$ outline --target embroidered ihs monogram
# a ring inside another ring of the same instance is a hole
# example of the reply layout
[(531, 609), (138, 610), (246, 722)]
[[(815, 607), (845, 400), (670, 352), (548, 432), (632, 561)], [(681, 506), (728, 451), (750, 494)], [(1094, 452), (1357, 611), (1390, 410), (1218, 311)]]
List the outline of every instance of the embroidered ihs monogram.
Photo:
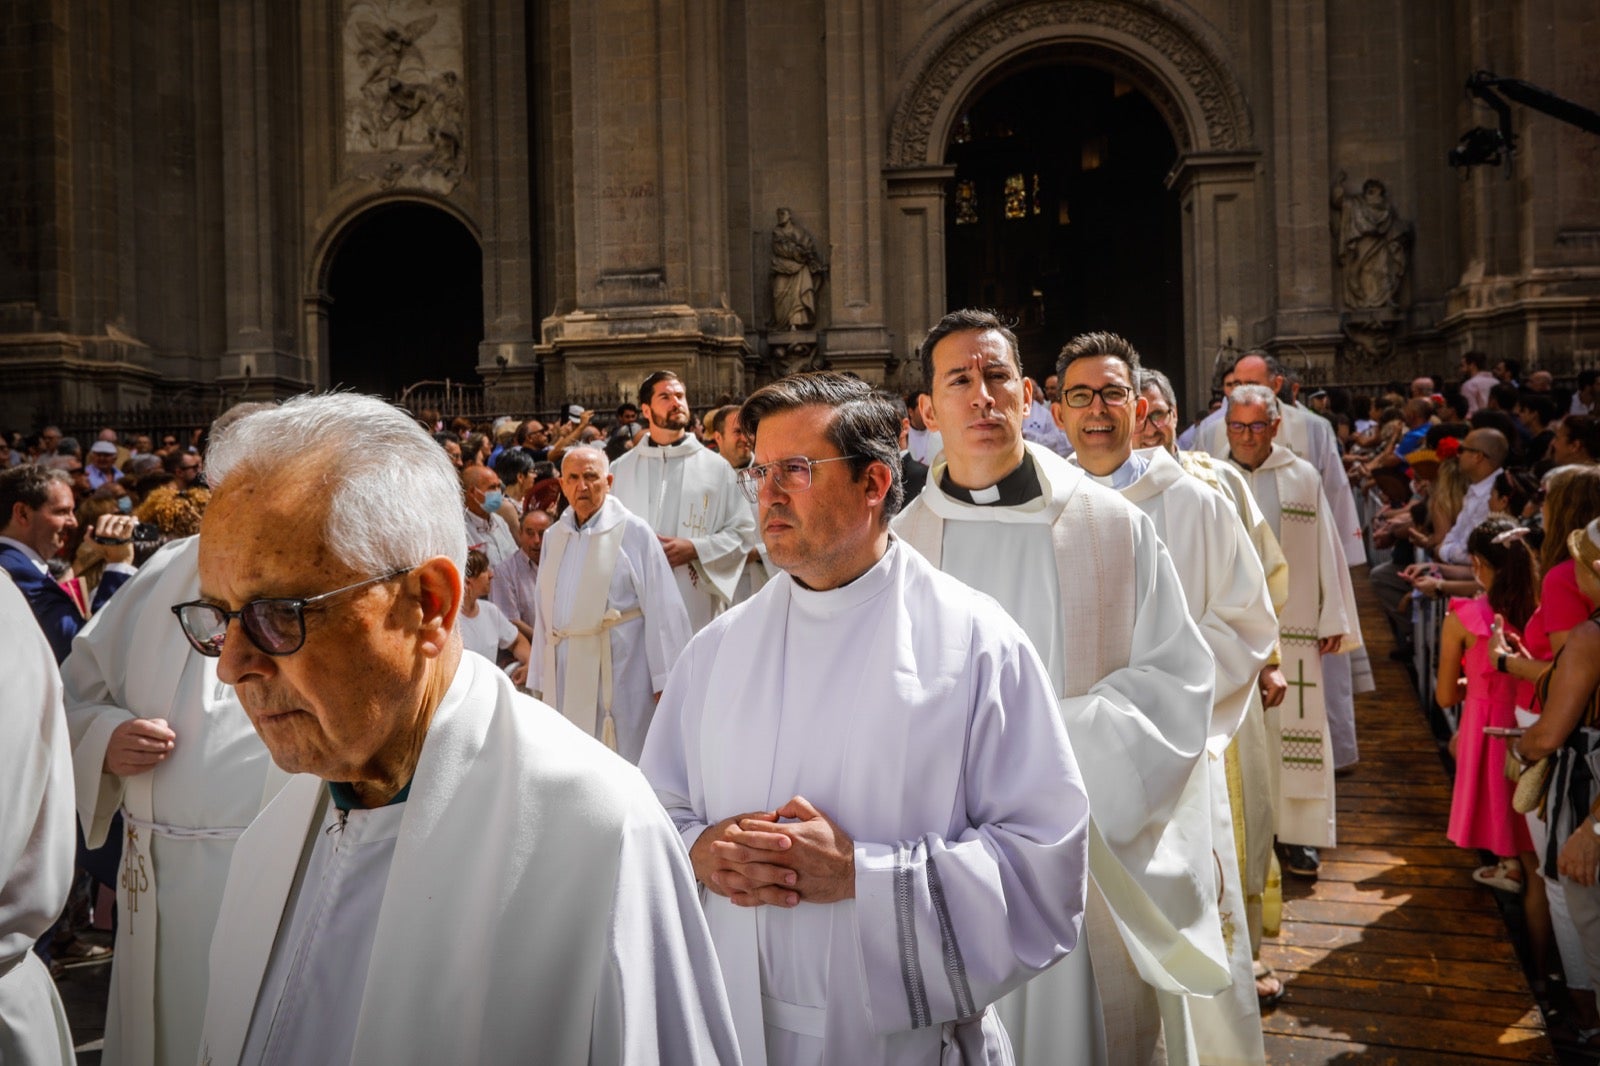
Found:
[(692, 502), (688, 504), (682, 526), (686, 535), (690, 538), (707, 535), (712, 529), (712, 519), (711, 492), (704, 492), (698, 505)]
[[(126, 824), (126, 839), (120, 883), (124, 890), (130, 917), (138, 912), (140, 895), (149, 891), (149, 882), (145, 859), (140, 848), (139, 830), (131, 824)], [(130, 935), (132, 930), (130, 921)]]

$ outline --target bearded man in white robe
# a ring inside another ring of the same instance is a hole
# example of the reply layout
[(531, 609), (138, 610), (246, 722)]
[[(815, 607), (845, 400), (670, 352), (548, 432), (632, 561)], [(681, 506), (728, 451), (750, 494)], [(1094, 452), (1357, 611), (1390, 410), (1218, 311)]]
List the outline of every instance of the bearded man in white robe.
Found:
[(0, 1062), (40, 1066), (68, 1066), (76, 1061), (66, 1015), (46, 963), (32, 950), (36, 941), (50, 928), (66, 903), (73, 875), (75, 843), (70, 752), (55, 657), (25, 598), (10, 577), (0, 572), (0, 628), (7, 636), (0, 643), (0, 668), (5, 678), (4, 712), (0, 714), (0, 781), (4, 781), (5, 799), (0, 815)]
[(1051, 410), (1074, 446), (1073, 460), (1096, 481), (1115, 489), (1151, 518), (1174, 561), (1191, 615), (1208, 643), (1217, 667), (1204, 773), (1208, 774), (1214, 849), (1220, 873), (1221, 921), (1234, 984), (1226, 993), (1190, 1003), (1201, 1062), (1221, 1066), (1248, 1066), (1265, 1060), (1246, 921), (1245, 900), (1226, 774), (1225, 752), (1253, 707), (1259, 675), (1277, 642), (1278, 628), (1259, 561), (1235, 510), (1223, 496), (1189, 475), (1163, 448), (1134, 450), (1133, 431), (1147, 414), (1147, 402), (1135, 387), (1140, 360), (1133, 346), (1114, 333), (1095, 332), (1072, 338), (1057, 357), (1062, 399)]
[(649, 525), (610, 496), (611, 477), (604, 451), (589, 445), (568, 449), (562, 461), (561, 489), (570, 506), (545, 536), (546, 564), (542, 568), (535, 594), (540, 605), (534, 629), (534, 653), (528, 688), (578, 726), (636, 765), (660, 693), (671, 669), (693, 633), (660, 542)]
[(1216, 669), (1211, 653), (1189, 614), (1183, 588), (1151, 520), (1114, 491), (1094, 483), (1081, 469), (1022, 439), (1019, 426), (1034, 397), (1021, 372), (1015, 337), (988, 312), (956, 311), (939, 323), (920, 347), (923, 369), (933, 388), (923, 414), (943, 434), (946, 461), (935, 465), (922, 492), (896, 523), (896, 533), (945, 571), (995, 598), (1022, 627), (1044, 660), (1073, 749), (1096, 754), (1081, 765), (1091, 804), (1090, 885), (1086, 911), (1085, 946), (1001, 1006), (1023, 1062), (1150, 1062), (1164, 1042), (1166, 1062), (1196, 1062), (1187, 996), (1216, 994), (1231, 983), (1214, 882), (1195, 873), (1214, 867), (1208, 778), (1203, 769)]
[[(1282, 423), (1277, 442), (1318, 469), (1341, 550), (1349, 566), (1364, 565), (1366, 558), (1359, 515), (1350, 481), (1342, 462), (1337, 438), (1328, 420), (1291, 401), (1279, 399)], [(1336, 768), (1344, 769), (1358, 762), (1358, 746), (1355, 730), (1353, 696), (1358, 692), (1373, 692), (1375, 685), (1365, 647), (1358, 646), (1325, 658), (1323, 666)], [(1224, 379), (1225, 396), (1238, 384), (1260, 384), (1283, 398), (1289, 371), (1274, 357), (1261, 353), (1248, 353), (1240, 357)], [(1225, 404), (1186, 434), (1193, 434), (1190, 444), (1180, 439), (1180, 446), (1201, 449), (1221, 460), (1228, 456), (1228, 443), (1224, 426)]]
[[(1281, 911), (1282, 895), (1271, 876), (1275, 818), (1264, 710), (1281, 704), (1287, 693), (1277, 641), (1260, 675), (1257, 695), (1225, 753), (1228, 795), (1232, 809), (1237, 854), (1243, 885), (1256, 990), (1263, 1009), (1283, 995), (1283, 982), (1260, 958), (1263, 936), (1278, 934), (1278, 927), (1264, 928), (1266, 910)], [(1139, 448), (1164, 448), (1187, 472), (1226, 496), (1247, 532), (1264, 572), (1275, 616), (1280, 615), (1288, 600), (1288, 564), (1273, 532), (1239, 469), (1202, 451), (1180, 451), (1175, 440), (1177, 402), (1171, 383), (1162, 372), (1145, 368), (1138, 373), (1139, 388), (1148, 406), (1145, 418), (1135, 434)]]
[(1021, 631), (994, 602), (941, 574), (889, 532), (888, 519), (899, 503), (899, 406), (855, 378), (826, 373), (791, 376), (754, 393), (741, 412), (755, 443), (755, 463), (744, 476), (759, 498), (762, 532), (770, 557), (785, 572), (694, 638), (670, 678), (640, 763), (683, 836), (701, 884), (747, 1065), (1006, 1062), (1008, 1046), (990, 1003), (1075, 948), (1084, 900), (1087, 803), (1044, 669)]
[(629, 511), (645, 519), (658, 534), (694, 630), (699, 631), (734, 601), (748, 548), (746, 544), (755, 522), (747, 502), (738, 491), (731, 466), (687, 431), (691, 416), (683, 383), (671, 371), (657, 371), (646, 378), (639, 390), (639, 402), (649, 415), (646, 438), (613, 465), (613, 494)]
[[(407, 414), (371, 396), (302, 396), (242, 419), (212, 441), (208, 462), (214, 491), (199, 537), (200, 598), (174, 611), (196, 653), (217, 657), (217, 678), (232, 686), (277, 765), (295, 774), (237, 843), (214, 934), (200, 1053), (201, 1062), (519, 1062), (733, 1062), (738, 1048), (687, 859), (670, 823), (639, 772), (546, 707), (519, 692), (493, 664), (464, 653), (457, 627), (466, 549), (456, 477), (445, 456)], [(309, 471), (293, 457), (319, 456)]]
[(1336, 843), (1334, 774), (1335, 758), (1322, 667), (1328, 656), (1361, 642), (1353, 591), (1320, 477), (1312, 466), (1273, 441), (1280, 427), (1281, 404), (1268, 388), (1240, 384), (1225, 405), (1231, 462), (1242, 471), (1289, 561), (1289, 598), (1281, 618), (1281, 651), (1286, 680), (1292, 690), (1285, 702), (1267, 715), (1279, 840), (1286, 871), (1314, 878), (1320, 863), (1316, 849)]
[[(752, 458), (750, 442), (739, 420), (739, 405), (726, 405), (710, 413), (706, 418), (706, 429), (716, 444), (718, 454), (737, 472), (749, 466)], [(767, 561), (764, 557), (759, 531), (756, 527), (757, 503), (750, 501), (752, 521), (742, 544), (746, 550), (745, 563), (732, 602), (740, 603), (754, 595), (765, 583), (769, 576)]]

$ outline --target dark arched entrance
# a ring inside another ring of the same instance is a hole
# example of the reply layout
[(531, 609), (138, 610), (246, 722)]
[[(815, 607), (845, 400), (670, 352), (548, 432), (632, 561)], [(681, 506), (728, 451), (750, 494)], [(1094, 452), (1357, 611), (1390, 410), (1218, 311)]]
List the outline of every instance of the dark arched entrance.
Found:
[(372, 208), (353, 221), (339, 242), (327, 274), (329, 358), (329, 381), (332, 386), (391, 395), (420, 380), (477, 381), (478, 347), (483, 338), (482, 255), (476, 239), (462, 223), (441, 209), (417, 203), (396, 203)]
[(1016, 319), (1026, 370), (1041, 380), (1050, 373), (1062, 344), (1081, 331), (1104, 329), (1122, 334), (1136, 346), (1149, 366), (1167, 372), (1180, 396), (1184, 395), (1184, 363), (1180, 205), (1163, 181), (1179, 154), (1170, 129), (1148, 98), (1129, 84), (1097, 68), (1053, 62), (1010, 71), (976, 92), (952, 130), (945, 160), (957, 168), (946, 204), (947, 305), (986, 307)]

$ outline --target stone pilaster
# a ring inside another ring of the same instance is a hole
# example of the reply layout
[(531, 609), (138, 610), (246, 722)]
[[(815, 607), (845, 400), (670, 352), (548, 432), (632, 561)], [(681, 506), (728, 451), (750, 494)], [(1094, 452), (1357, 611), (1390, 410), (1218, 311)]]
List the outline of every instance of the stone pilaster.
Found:
[(895, 341), (895, 355), (901, 362), (897, 383), (905, 386), (924, 385), (914, 351), (923, 336), (946, 313), (945, 197), (956, 170), (954, 166), (895, 167), (884, 172), (888, 209), (888, 254), (891, 261), (904, 266), (896, 274), (891, 296), (889, 322)]

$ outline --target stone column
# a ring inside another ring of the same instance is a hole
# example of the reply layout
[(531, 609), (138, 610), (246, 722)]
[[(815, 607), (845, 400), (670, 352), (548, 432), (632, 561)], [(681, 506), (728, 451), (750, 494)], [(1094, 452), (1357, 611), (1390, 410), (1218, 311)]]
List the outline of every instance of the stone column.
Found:
[(298, 221), (285, 194), (283, 160), (294, 157), (292, 98), (284, 84), (288, 71), (274, 72), (274, 58), (292, 63), (292, 50), (293, 34), (281, 32), (274, 20), (293, 18), (292, 7), (267, 0), (240, 0), (223, 8), (220, 20), (222, 126), (221, 130), (226, 342), (216, 381), (225, 392), (265, 389), (272, 393), (292, 393), (313, 385), (309, 365), (295, 347), (296, 314), (289, 295), (298, 289), (292, 264), (298, 262)]
[(1269, 312), (1263, 296), (1269, 283), (1270, 259), (1258, 238), (1256, 226), (1256, 197), (1258, 152), (1245, 152), (1192, 152), (1181, 156), (1168, 181), (1180, 198), (1183, 228), (1183, 292), (1185, 345), (1188, 371), (1181, 404), (1184, 411), (1200, 410), (1209, 399), (1216, 354), (1224, 346), (1248, 347), (1254, 340), (1245, 334)]
[(922, 383), (921, 372), (915, 361), (915, 345), (946, 311), (945, 199), (956, 168), (944, 165), (887, 169), (884, 173), (889, 214), (887, 251), (891, 262), (898, 264), (889, 296), (889, 324), (894, 340), (894, 355), (902, 362), (895, 384), (906, 386)]
[(1338, 314), (1333, 302), (1335, 280), (1328, 225), (1329, 184), (1334, 172), (1330, 152), (1327, 5), (1325, 0), (1271, 0), (1272, 179), (1276, 246), (1268, 258), (1275, 266), (1273, 281), (1274, 312), (1268, 331), (1273, 343), (1294, 342), (1319, 361), (1331, 360), (1340, 338)]
[(570, 50), (567, 84), (555, 87), (570, 118), (572, 202), (572, 237), (574, 308), (545, 319), (539, 354), (545, 362), (547, 399), (579, 394), (596, 403), (611, 392), (623, 399), (654, 369), (673, 369), (685, 378), (694, 404), (743, 388), (744, 329), (736, 314), (725, 306), (727, 238), (718, 164), (724, 118), (720, 96), (721, 14), (713, 0), (600, 0), (567, 4)]
[(858, 0), (833, 0), (825, 4), (826, 87), (829, 233), (833, 251), (825, 297), (829, 311), (822, 344), (826, 359), (835, 369), (854, 371), (867, 380), (881, 383), (892, 362), (884, 280), (881, 176), (882, 162), (880, 44), (877, 21), (879, 5)]

